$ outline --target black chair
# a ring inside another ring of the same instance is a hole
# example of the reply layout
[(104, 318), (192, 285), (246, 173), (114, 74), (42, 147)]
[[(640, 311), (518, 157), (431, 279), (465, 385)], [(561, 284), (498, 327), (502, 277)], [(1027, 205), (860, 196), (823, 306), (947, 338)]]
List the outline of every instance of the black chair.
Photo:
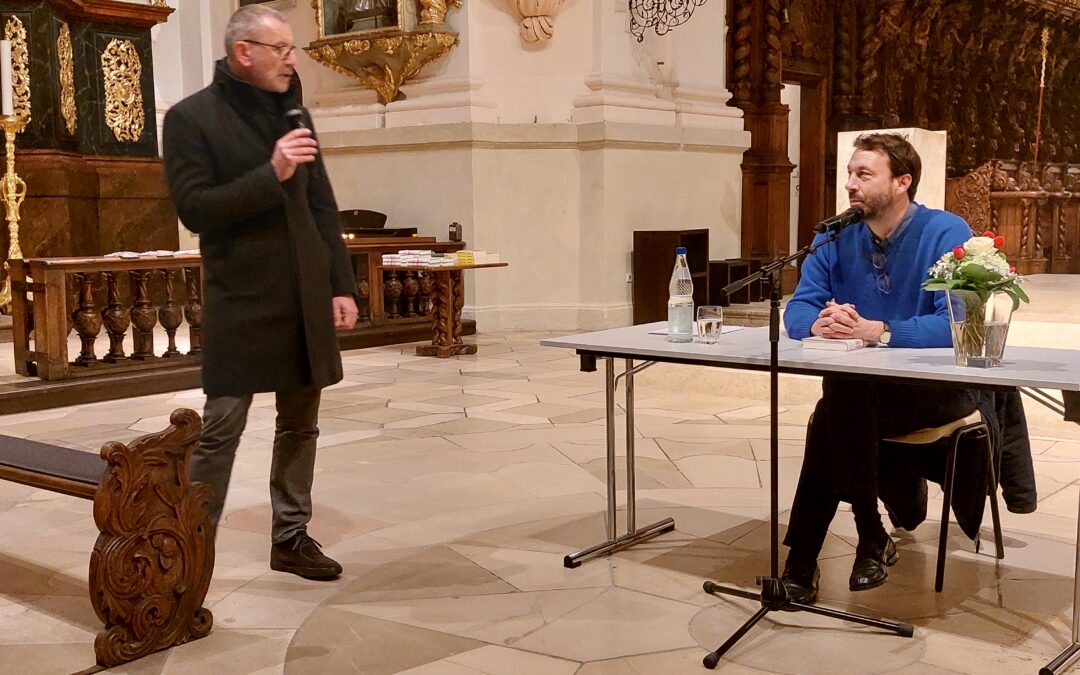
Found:
[[(998, 498), (998, 483), (995, 468), (995, 456), (990, 428), (980, 413), (976, 411), (968, 416), (938, 427), (924, 429), (901, 436), (882, 439), (882, 450), (887, 453), (889, 444), (926, 446), (941, 442), (946, 443), (945, 471), (942, 482), (943, 502), (936, 566), (935, 591), (941, 592), (943, 587), (944, 567), (952, 502), (956, 477), (957, 454), (962, 444), (971, 448), (978, 447), (986, 452), (986, 472), (979, 476), (962, 476), (961, 480), (987, 480), (987, 493), (989, 497), (998, 559), (1004, 559), (1004, 548), (1000, 522)], [(974, 537), (975, 552), (980, 550), (980, 538), (977, 532)]]

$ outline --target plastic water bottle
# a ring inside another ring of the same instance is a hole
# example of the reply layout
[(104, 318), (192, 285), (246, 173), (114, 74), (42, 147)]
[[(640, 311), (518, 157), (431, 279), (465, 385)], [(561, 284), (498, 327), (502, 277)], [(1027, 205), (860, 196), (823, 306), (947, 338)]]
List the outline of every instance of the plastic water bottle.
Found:
[(692, 341), (694, 304), (693, 299), (693, 283), (686, 257), (686, 247), (677, 247), (675, 265), (670, 279), (669, 290), (667, 332), (669, 342), (686, 343)]

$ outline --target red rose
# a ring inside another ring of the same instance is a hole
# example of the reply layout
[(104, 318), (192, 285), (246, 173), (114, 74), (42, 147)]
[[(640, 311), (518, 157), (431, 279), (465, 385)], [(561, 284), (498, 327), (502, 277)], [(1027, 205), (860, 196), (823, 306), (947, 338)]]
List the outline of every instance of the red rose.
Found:
[(994, 239), (994, 244), (995, 248), (1000, 250), (1004, 248), (1006, 242), (1004, 236), (996, 236)]
[(1009, 267), (1009, 271), (1010, 273), (1014, 273), (1016, 268), (1015, 267), (1014, 265), (1010, 265)]
[(987, 230), (982, 233), (981, 236), (989, 238), (994, 239), (996, 235), (993, 231)]
[(966, 254), (966, 252), (963, 246), (958, 246), (953, 249), (953, 254), (956, 259), (960, 260), (964, 258)]

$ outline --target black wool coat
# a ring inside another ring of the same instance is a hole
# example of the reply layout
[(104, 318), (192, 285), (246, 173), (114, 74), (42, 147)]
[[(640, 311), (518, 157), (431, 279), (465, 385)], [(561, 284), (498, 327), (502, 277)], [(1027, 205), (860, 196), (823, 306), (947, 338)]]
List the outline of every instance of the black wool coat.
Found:
[(283, 113), (296, 105), (292, 94), (270, 94), (233, 77), (224, 60), (218, 62), (212, 85), (174, 105), (165, 116), (163, 135), (164, 163), (171, 196), (184, 226), (199, 235), (204, 273), (203, 348), (202, 363), (204, 389), (208, 395), (235, 396), (258, 392), (293, 390), (311, 383), (323, 388), (342, 379), (342, 368), (332, 313), (332, 296), (355, 294), (356, 284), (348, 252), (342, 239), (338, 210), (322, 159), (300, 166), (290, 180), (280, 184), (269, 161), (276, 141), (290, 129)]

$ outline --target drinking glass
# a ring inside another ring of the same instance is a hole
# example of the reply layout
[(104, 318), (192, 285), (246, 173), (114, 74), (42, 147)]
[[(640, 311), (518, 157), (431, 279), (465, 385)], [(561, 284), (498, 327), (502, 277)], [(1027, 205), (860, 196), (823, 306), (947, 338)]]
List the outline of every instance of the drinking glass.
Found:
[(704, 344), (714, 344), (718, 341), (722, 331), (723, 322), (722, 307), (715, 305), (703, 305), (698, 307), (697, 312), (697, 323), (696, 321), (698, 341)]

